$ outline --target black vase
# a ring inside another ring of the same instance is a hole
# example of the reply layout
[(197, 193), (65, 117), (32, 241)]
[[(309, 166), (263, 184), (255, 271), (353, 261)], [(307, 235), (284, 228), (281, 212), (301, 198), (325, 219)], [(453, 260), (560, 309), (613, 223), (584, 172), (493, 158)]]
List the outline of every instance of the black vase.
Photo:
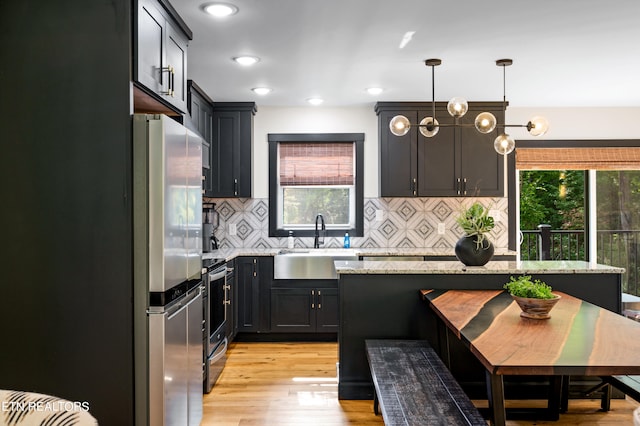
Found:
[(463, 263), (468, 266), (481, 266), (486, 264), (492, 257), (494, 253), (494, 245), (485, 237), (480, 247), (478, 247), (476, 242), (477, 236), (464, 236), (457, 241), (455, 248), (456, 257)]

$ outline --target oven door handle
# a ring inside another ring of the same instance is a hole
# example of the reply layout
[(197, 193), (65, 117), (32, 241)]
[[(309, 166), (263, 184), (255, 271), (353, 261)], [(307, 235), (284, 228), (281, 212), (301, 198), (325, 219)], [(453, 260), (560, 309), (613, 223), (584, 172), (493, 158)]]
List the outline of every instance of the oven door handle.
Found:
[(220, 269), (209, 273), (209, 282), (211, 282), (224, 278), (226, 275), (226, 267), (224, 267)]
[(217, 347), (209, 360), (210, 363), (214, 363), (216, 362), (225, 356), (227, 350), (228, 344), (228, 339), (225, 337), (223, 341)]

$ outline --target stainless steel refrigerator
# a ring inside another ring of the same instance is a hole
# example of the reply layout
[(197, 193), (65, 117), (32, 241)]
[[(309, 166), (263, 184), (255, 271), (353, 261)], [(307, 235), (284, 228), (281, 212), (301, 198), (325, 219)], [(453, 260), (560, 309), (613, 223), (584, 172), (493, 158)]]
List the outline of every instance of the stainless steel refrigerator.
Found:
[(133, 118), (134, 136), (133, 140), (134, 272), (134, 305), (136, 380), (136, 425), (199, 425), (202, 418), (202, 318), (202, 193), (201, 189), (202, 161), (202, 142), (201, 137), (165, 115), (135, 114)]

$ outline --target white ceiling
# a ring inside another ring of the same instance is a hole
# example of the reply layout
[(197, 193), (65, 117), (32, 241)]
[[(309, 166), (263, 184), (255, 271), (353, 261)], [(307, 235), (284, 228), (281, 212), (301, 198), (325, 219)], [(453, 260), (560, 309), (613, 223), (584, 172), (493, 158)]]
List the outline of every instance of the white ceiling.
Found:
[[(443, 64), (435, 69), (435, 100), (446, 100), (460, 95), (470, 101), (502, 101), (502, 69), (495, 65), (495, 59), (510, 58), (515, 62), (506, 71), (506, 97), (512, 107), (585, 107), (640, 106), (640, 0), (484, 0), (435, 1), (413, 0), (226, 0), (240, 8), (237, 14), (224, 19), (214, 18), (204, 13), (200, 7), (208, 0), (169, 0), (194, 33), (189, 48), (188, 75), (216, 101), (255, 101), (260, 106), (301, 106), (308, 97), (319, 96), (325, 99), (323, 106), (353, 106), (372, 105), (377, 101), (431, 101), (431, 71), (422, 62), (428, 58), (441, 58)], [(256, 55), (262, 60), (252, 67), (241, 67), (230, 59), (239, 55)], [(257, 86), (268, 86), (274, 90), (271, 94), (260, 97), (249, 90)], [(412, 41), (402, 50), (398, 46), (406, 31), (416, 31)], [(381, 95), (371, 96), (364, 90), (372, 85), (386, 89)]]

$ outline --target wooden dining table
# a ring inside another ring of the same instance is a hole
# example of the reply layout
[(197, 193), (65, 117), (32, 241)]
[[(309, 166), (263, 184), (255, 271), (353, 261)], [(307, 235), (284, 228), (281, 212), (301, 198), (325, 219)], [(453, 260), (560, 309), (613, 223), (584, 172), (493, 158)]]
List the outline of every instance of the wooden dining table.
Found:
[(551, 388), (547, 410), (555, 421), (559, 418), (563, 380), (568, 380), (569, 375), (602, 376), (640, 374), (640, 324), (618, 314), (564, 293), (554, 292), (562, 297), (551, 312), (551, 318), (542, 320), (520, 317), (520, 308), (506, 291), (498, 290), (421, 290), (422, 297), (451, 332), (464, 344), (486, 369), (487, 393), (491, 422), (496, 425), (505, 425), (506, 415), (503, 376), (508, 375), (528, 375), (549, 376)]

